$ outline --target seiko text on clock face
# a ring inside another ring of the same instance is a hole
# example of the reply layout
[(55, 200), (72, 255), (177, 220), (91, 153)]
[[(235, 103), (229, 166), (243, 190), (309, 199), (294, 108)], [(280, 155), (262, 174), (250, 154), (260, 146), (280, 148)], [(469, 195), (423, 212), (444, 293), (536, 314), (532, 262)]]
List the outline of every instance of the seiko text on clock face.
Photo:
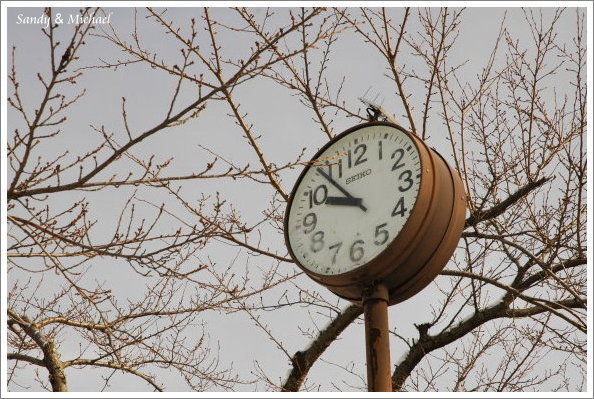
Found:
[(336, 139), (320, 154), (310, 164), (295, 190), (290, 207), (287, 227), (290, 246), (297, 261), (308, 270), (321, 275), (335, 275), (349, 272), (367, 263), (383, 251), (398, 235), (408, 218), (418, 195), (422, 173), (419, 155), (415, 142), (404, 132), (394, 126), (386, 125), (369, 125), (352, 131)]

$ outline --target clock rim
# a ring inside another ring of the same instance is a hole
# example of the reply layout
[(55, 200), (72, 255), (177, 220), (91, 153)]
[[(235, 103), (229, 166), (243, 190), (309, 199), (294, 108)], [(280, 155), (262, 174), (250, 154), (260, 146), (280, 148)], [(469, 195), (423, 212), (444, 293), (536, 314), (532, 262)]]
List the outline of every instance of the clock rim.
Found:
[(435, 153), (447, 167), (448, 175), (452, 184), (452, 201), (449, 222), (440, 242), (431, 255), (428, 261), (424, 263), (412, 277), (400, 285), (390, 287), (390, 304), (399, 303), (408, 299), (426, 287), (443, 269), (455, 250), (464, 228), (466, 208), (466, 195), (462, 181), (455, 171), (446, 161), (442, 155), (434, 151)]
[[(348, 291), (352, 288), (361, 289), (375, 281), (380, 280), (392, 273), (400, 265), (396, 261), (409, 255), (410, 251), (406, 250), (419, 236), (432, 201), (434, 181), (433, 175), (434, 165), (426, 145), (413, 133), (394, 123), (379, 121), (372, 121), (363, 123), (349, 128), (337, 135), (321, 147), (312, 157), (306, 166), (302, 170), (293, 187), (286, 207), (283, 226), (286, 246), (292, 259), (297, 266), (313, 279), (331, 290)], [(311, 167), (310, 163), (317, 158), (337, 141), (354, 132), (372, 126), (386, 126), (394, 128), (409, 136), (417, 151), (421, 166), (421, 174), (418, 191), (414, 204), (406, 221), (399, 232), (384, 249), (367, 262), (346, 272), (337, 274), (319, 274), (309, 269), (300, 263), (292, 249), (289, 238), (289, 220), (292, 204), (297, 190), (306, 174)], [(405, 251), (400, 251), (395, 247), (403, 247)], [(389, 267), (382, 267), (388, 263)]]

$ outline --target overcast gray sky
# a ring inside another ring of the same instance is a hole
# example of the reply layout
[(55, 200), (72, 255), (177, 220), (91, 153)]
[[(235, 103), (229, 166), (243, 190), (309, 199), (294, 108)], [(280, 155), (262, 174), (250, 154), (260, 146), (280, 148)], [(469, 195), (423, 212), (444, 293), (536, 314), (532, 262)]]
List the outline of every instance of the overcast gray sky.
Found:
[[(173, 79), (139, 65), (116, 69), (86, 69), (78, 84), (86, 89), (86, 95), (69, 113), (61, 136), (41, 155), (48, 158), (69, 148), (81, 152), (98, 144), (96, 134), (91, 132), (90, 125), (107, 126), (114, 130), (121, 129), (121, 98), (126, 96), (130, 123), (134, 131), (141, 131), (163, 118), (164, 108), (171, 96)], [(280, 165), (293, 158), (305, 147), (305, 159), (309, 159), (327, 140), (313, 121), (311, 113), (290, 93), (265, 79), (255, 79), (237, 88), (236, 94), (243, 110), (261, 135), (261, 144), (270, 161)], [(168, 175), (197, 172), (211, 157), (203, 146), (240, 165), (257, 163), (257, 158), (247, 151), (242, 133), (230, 117), (225, 102), (212, 102), (198, 119), (147, 140), (132, 151), (139, 156), (155, 152), (158, 162), (174, 157)], [(221, 364), (231, 367), (244, 379), (252, 380), (255, 361), (271, 378), (282, 381), (290, 368), (289, 361), (273, 342), (243, 313), (212, 313), (203, 316), (213, 346), (219, 344)], [(385, 75), (385, 65), (375, 52), (354, 33), (342, 35), (334, 50), (330, 67), (331, 84), (336, 88), (345, 77), (342, 95), (350, 108), (363, 108), (358, 99), (365, 92), (404, 122), (404, 111)], [(529, 35), (520, 8), (484, 8), (473, 5), (464, 12), (460, 38), (451, 54), (452, 64), (466, 60), (460, 75), (473, 82), (480, 73), (497, 37), (502, 19), (507, 13), (505, 25), (517, 38)], [(40, 32), (41, 25), (22, 23), (24, 18), (42, 15), (43, 9), (34, 7), (14, 8), (9, 6), (5, 18), (7, 34), (3, 57), (10, 68), (9, 49), (15, 45), (16, 63), (26, 103), (33, 100), (41, 94), (36, 74), (47, 70), (48, 54), (46, 41)], [(343, 389), (364, 390), (365, 360), (363, 324), (360, 319), (342, 334), (309, 373), (309, 382), (323, 390), (333, 390), (332, 383), (338, 381)], [(262, 211), (268, 204), (272, 190), (253, 190), (249, 181), (241, 180), (228, 184), (198, 181), (183, 185), (184, 194), (197, 197), (202, 193), (220, 192), (233, 203), (247, 222), (255, 223), (263, 218)], [(262, 318), (268, 323), (291, 353), (304, 348), (310, 340), (299, 332), (299, 328), (312, 330), (317, 322), (324, 326), (328, 319), (303, 308), (288, 307), (283, 310), (262, 314)], [(405, 338), (417, 337), (416, 324), (428, 321), (432, 302), (438, 293), (434, 283), (415, 297), (389, 309), (390, 325)], [(135, 275), (111, 260), (102, 263), (97, 259), (90, 274), (108, 284), (114, 295), (136, 297), (142, 294), (145, 286), (132, 284)], [(108, 235), (113, 231), (110, 227), (127, 197), (116, 189), (87, 194), (94, 199), (89, 217), (101, 220), (94, 233)], [(205, 262), (209, 257), (222, 267), (233, 265), (239, 271), (270, 267), (272, 262), (249, 256), (243, 249), (221, 244), (211, 246), (199, 255)], [(115, 60), (124, 56), (110, 42), (98, 37), (91, 37), (81, 53), (81, 65), (97, 65), (103, 60)], [(169, 47), (160, 27), (142, 17), (138, 19), (142, 40), (150, 47), (156, 49), (165, 57), (178, 57), (177, 50)], [(129, 40), (134, 23), (134, 10), (129, 7), (112, 7), (108, 2), (103, 9), (120, 36)], [(103, 386), (98, 372), (69, 369), (69, 386), (72, 391), (96, 391)], [(431, 120), (428, 143), (451, 161), (450, 147), (437, 120)], [(226, 44), (222, 50), (229, 58), (244, 53), (247, 45), (242, 36), (228, 31), (221, 34), (220, 41)], [(144, 391), (148, 388), (142, 380), (118, 374), (111, 382), (110, 391)], [(183, 26), (195, 13), (195, 9), (187, 7), (170, 7), (167, 16)], [(302, 276), (298, 283), (315, 291), (344, 309), (348, 304)], [(11, 390), (38, 390), (31, 371), (24, 370), (17, 380), (22, 386), (10, 386)], [(574, 29), (574, 10), (568, 10), (561, 19), (559, 33), (569, 39)], [(162, 380), (169, 391), (187, 390), (178, 376), (162, 372)], [(273, 251), (286, 255), (281, 236), (265, 229), (262, 236), (271, 243)], [(16, 114), (8, 109), (8, 119), (3, 120), (3, 137), (16, 128)], [(332, 128), (338, 133), (359, 122), (338, 116)], [(391, 349), (393, 362), (399, 358), (405, 347), (401, 340), (392, 336)], [(223, 21), (233, 22), (233, 13), (224, 7), (211, 10), (213, 15)], [(283, 184), (290, 190), (300, 170), (290, 170), (282, 173)], [(411, 70), (424, 67), (420, 59), (408, 56), (402, 63)], [(77, 352), (78, 343), (63, 341), (64, 357)], [(259, 383), (237, 387), (245, 391), (266, 390), (265, 386)], [(411, 34), (421, 29), (416, 18), (412, 18), (407, 30)], [(72, 15), (76, 8), (56, 8), (53, 14)], [(409, 92), (416, 101), (423, 92), (411, 83)], [(141, 191), (141, 195), (157, 204), (163, 199)], [(43, 295), (53, 288), (46, 283), (36, 295)], [(128, 170), (111, 170), (102, 177), (115, 173), (125, 176)], [(400, 19), (401, 8), (388, 10)], [(182, 98), (192, 99), (193, 92), (182, 92)], [(563, 91), (565, 82), (560, 82), (556, 90)], [(352, 374), (338, 366), (352, 367)], [(286, 264), (287, 272), (297, 266)], [(123, 189), (125, 194), (131, 193), (132, 187)], [(8, 285), (16, 276), (9, 276)]]

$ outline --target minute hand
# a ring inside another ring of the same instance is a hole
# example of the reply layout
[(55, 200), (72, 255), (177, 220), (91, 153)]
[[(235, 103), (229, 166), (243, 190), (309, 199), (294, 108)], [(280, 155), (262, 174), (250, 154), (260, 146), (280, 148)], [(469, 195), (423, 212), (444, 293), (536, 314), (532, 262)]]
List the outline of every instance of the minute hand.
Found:
[(355, 198), (339, 184), (333, 179), (321, 168), (316, 168), (317, 172), (320, 174), (348, 198), (356, 202), (360, 209), (361, 209), (366, 212), (367, 208), (361, 203), (361, 199), (359, 198)]

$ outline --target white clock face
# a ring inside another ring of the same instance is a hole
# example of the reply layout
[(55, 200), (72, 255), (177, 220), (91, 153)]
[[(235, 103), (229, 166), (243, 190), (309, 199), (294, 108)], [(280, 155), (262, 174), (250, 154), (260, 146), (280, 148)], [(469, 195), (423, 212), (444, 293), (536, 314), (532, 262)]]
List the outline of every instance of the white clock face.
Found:
[(296, 259), (302, 266), (313, 272), (323, 275), (334, 275), (346, 273), (367, 263), (383, 251), (398, 235), (408, 218), (418, 195), (421, 178), (421, 163), (416, 145), (407, 134), (394, 127), (385, 125), (369, 125), (348, 133), (333, 143), (312, 162), (295, 191), (290, 207), (287, 225), (289, 244)]

